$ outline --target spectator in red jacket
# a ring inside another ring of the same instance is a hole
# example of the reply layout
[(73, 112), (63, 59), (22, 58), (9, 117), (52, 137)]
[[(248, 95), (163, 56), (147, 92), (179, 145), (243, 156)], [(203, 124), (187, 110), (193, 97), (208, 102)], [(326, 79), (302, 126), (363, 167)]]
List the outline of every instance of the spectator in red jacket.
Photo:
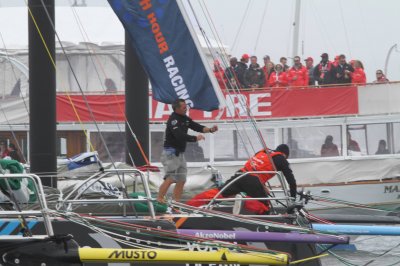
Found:
[(268, 87), (268, 84), (269, 78), (274, 71), (275, 71), (274, 68), (275, 66), (273, 62), (269, 60), (266, 62), (265, 57), (264, 58), (264, 62), (265, 64), (262, 69), (263, 69), (265, 76), (265, 82), (264, 87)]
[(296, 87), (301, 87), (308, 86), (309, 79), (308, 72), (307, 68), (301, 64), (301, 60), (299, 56), (295, 56), (294, 59), (294, 63), (293, 67), (288, 70), (288, 76), (289, 86)]
[(226, 89), (226, 85), (227, 81), (225, 76), (224, 69), (222, 68), (218, 59), (217, 59), (215, 60), (214, 61), (214, 69), (213, 71), (216, 78), (221, 89)]
[(268, 81), (268, 86), (271, 87), (286, 87), (288, 84), (287, 76), (287, 72), (284, 72), (281, 64), (277, 64), (276, 66), (275, 64), (275, 71), (271, 73), (270, 77)]
[(381, 70), (377, 70), (376, 73), (376, 78), (378, 78), (374, 81), (372, 82), (375, 83), (385, 83), (389, 82), (389, 81), (383, 73), (383, 71)]
[(367, 84), (366, 83), (366, 76), (362, 62), (358, 60), (353, 60), (350, 62), (354, 69), (354, 72), (351, 73), (351, 78), (352, 84), (363, 85)]

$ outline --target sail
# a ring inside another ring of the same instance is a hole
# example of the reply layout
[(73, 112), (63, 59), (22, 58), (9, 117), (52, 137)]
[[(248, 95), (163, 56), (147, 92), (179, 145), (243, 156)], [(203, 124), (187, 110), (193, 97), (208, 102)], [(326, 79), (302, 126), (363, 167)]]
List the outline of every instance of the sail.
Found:
[(218, 109), (219, 105), (218, 99), (196, 46), (176, 1), (170, 1), (160, 0), (156, 1), (146, 0), (135, 1), (121, 0), (108, 0), (109, 3), (129, 34), (137, 52), (139, 58), (149, 77), (152, 87), (153, 96), (155, 100), (166, 103), (171, 103), (178, 98), (184, 99), (190, 108), (209, 111)]

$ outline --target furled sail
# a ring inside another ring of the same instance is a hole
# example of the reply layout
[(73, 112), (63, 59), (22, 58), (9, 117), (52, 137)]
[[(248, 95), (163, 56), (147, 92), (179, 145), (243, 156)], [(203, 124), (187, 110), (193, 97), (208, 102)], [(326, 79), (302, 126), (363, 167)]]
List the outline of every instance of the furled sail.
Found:
[(107, 0), (121, 21), (127, 31), (128, 31), (142, 64), (149, 76), (152, 87), (154, 99), (161, 102), (170, 103), (179, 98), (184, 99), (191, 108), (209, 111), (218, 109), (219, 105), (218, 99), (194, 41), (186, 24), (182, 14), (176, 1), (171, 1), (159, 0), (155, 1), (147, 0), (134, 1), (122, 0)]

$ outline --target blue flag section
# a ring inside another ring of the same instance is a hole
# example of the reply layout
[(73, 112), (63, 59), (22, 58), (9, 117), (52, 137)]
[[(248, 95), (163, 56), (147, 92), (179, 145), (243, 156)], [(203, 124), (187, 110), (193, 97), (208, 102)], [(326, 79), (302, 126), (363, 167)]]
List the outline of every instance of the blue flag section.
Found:
[(152, 86), (153, 96), (155, 100), (166, 103), (170, 103), (179, 98), (184, 99), (190, 108), (209, 111), (218, 109), (219, 102), (195, 44), (176, 1), (172, 0), (107, 0), (130, 35), (141, 62), (149, 76)]

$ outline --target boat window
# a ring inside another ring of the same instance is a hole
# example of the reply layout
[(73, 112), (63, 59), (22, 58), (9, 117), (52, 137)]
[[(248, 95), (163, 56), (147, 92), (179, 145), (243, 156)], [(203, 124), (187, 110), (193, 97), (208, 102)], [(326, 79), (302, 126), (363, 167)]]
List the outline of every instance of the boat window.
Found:
[(217, 133), (213, 135), (214, 141), (214, 146), (212, 147), (214, 154), (215, 158), (213, 159), (216, 161), (233, 161), (237, 160), (236, 152), (237, 148), (235, 144), (237, 135), (236, 137), (236, 131), (232, 130), (225, 129), (225, 130), (220, 128), (220, 129)]
[(393, 149), (394, 153), (400, 153), (400, 123), (393, 123)]
[(367, 129), (367, 135), (368, 153), (369, 155), (390, 154), (391, 150), (389, 146), (388, 135), (388, 124), (384, 123), (380, 124), (372, 124), (366, 125)]
[[(0, 148), (2, 149), (4, 148), (11, 144), (14, 144), (18, 155), (19, 158), (20, 156), (20, 162), (26, 162), (28, 153), (27, 136), (27, 132), (21, 131), (19, 132), (16, 131), (12, 132), (0, 132), (0, 142), (5, 142), (6, 146)], [(3, 152), (2, 150), (0, 151)]]
[(283, 137), (282, 135), (283, 142), (289, 145), (290, 151), (290, 158), (304, 158), (327, 157), (339, 156), (342, 155), (342, 149), (341, 126), (320, 126), (316, 127), (302, 127), (284, 128), (282, 131)]
[(389, 135), (389, 128), (390, 124), (386, 123), (382, 123), (378, 124), (372, 124), (350, 125), (347, 128), (347, 136), (348, 154), (349, 156), (372, 155), (388, 154), (392, 153), (391, 142), (388, 137)]
[[(209, 161), (210, 159), (210, 145), (211, 139), (213, 136), (209, 134), (204, 134), (205, 138), (206, 139), (199, 142), (187, 142), (187, 144), (185, 154), (185, 158), (187, 162), (202, 162)], [(199, 133), (189, 130), (188, 134), (197, 136)]]
[(237, 154), (238, 160), (246, 160), (258, 151), (264, 148), (262, 142), (263, 140), (268, 148), (273, 149), (276, 147), (274, 131), (273, 129), (269, 129), (261, 128), (260, 132), (263, 139), (261, 142), (259, 135), (253, 130), (242, 130), (236, 131), (237, 138)]
[(56, 147), (56, 151), (57, 157), (62, 158), (66, 158), (67, 156), (67, 138), (63, 137), (59, 137), (57, 138)]
[(368, 154), (369, 149), (368, 148), (367, 144), (366, 139), (367, 134), (366, 125), (348, 125), (347, 128), (347, 152), (349, 156), (359, 156)]
[[(125, 162), (125, 149), (126, 145), (125, 140), (126, 140), (125, 136), (125, 132), (103, 132), (101, 133), (104, 139), (106, 146), (103, 143), (98, 132), (91, 132), (90, 136), (91, 142), (94, 148), (98, 153), (100, 160), (104, 162), (111, 162), (111, 158), (115, 162)], [(106, 148), (107, 147), (112, 157), (112, 158), (109, 157)]]

